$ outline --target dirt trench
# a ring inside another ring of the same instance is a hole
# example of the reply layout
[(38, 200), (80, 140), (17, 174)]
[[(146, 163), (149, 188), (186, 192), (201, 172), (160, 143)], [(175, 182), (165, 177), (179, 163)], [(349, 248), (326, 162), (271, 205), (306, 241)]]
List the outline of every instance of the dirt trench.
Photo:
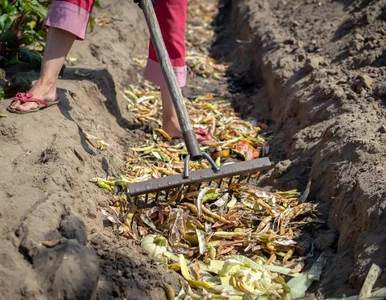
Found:
[[(386, 196), (386, 126), (386, 64), (385, 60), (386, 42), (385, 1), (276, 1), (229, 0), (219, 2), (222, 8), (217, 20), (218, 27), (217, 36), (218, 43), (212, 49), (232, 64), (228, 71), (235, 107), (242, 116), (268, 120), (274, 136), (270, 143), (270, 157), (277, 164), (275, 170), (263, 180), (262, 184), (268, 184), (280, 189), (295, 188), (303, 191), (311, 180), (310, 201), (316, 201), (329, 229), (314, 240), (317, 250), (333, 249), (335, 253), (330, 259), (319, 283), (310, 289), (319, 298), (357, 294), (372, 263), (378, 264), (384, 270), (386, 266), (384, 251), (386, 244)], [(377, 286), (386, 286), (386, 273), (377, 282)]]

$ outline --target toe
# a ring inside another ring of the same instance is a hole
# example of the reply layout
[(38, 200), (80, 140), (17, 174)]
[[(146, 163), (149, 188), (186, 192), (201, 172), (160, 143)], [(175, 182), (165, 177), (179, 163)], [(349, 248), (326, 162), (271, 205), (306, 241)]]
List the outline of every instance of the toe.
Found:
[(17, 106), (16, 105), (15, 109), (21, 111), (26, 111), (27, 109), (21, 104)]
[(13, 101), (10, 106), (15, 109), (20, 105), (20, 101), (16, 100), (17, 101)]
[(25, 104), (18, 105), (16, 109), (20, 111), (28, 111), (32, 109), (37, 108), (38, 104), (34, 102), (29, 102), (27, 103), (23, 103)]

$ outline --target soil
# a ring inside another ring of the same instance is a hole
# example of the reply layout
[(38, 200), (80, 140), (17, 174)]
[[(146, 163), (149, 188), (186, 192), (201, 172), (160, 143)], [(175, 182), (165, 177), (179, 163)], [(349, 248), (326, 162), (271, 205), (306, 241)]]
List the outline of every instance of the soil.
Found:
[[(321, 248), (336, 246), (319, 283), (311, 288), (318, 298), (357, 295), (372, 263), (378, 264), (384, 270), (386, 266), (386, 259), (383, 253), (386, 245), (386, 196), (386, 137), (385, 133), (386, 117), (386, 42), (386, 1), (274, 1), (230, 0), (221, 2), (222, 9), (217, 19), (218, 26), (217, 41), (212, 50), (221, 54), (231, 65), (228, 70), (231, 86), (235, 86), (233, 100), (242, 116), (268, 120), (274, 136), (270, 143), (270, 157), (278, 165), (261, 184), (270, 184), (280, 189), (295, 188), (304, 190), (308, 181), (312, 181), (309, 198), (319, 203), (319, 208), (332, 232), (325, 233), (314, 240), (314, 246)], [(376, 286), (386, 286), (386, 273), (377, 281)]]
[[(382, 269), (386, 269), (386, 258), (383, 250), (386, 245), (386, 159), (386, 59), (386, 1), (228, 0), (219, 2), (220, 12), (216, 20), (216, 36), (211, 51), (220, 61), (228, 64), (228, 82), (214, 84), (190, 74), (189, 83), (183, 92), (190, 97), (205, 92), (224, 92), (242, 116), (267, 121), (272, 135), (269, 156), (278, 166), (259, 183), (282, 189), (297, 188), (302, 191), (311, 180), (310, 200), (319, 202), (320, 217), (326, 221), (324, 231), (316, 237), (305, 233), (302, 247), (309, 250), (311, 237), (318, 251), (333, 251), (320, 282), (310, 290), (318, 298), (357, 294), (372, 263), (377, 263)], [(128, 150), (146, 138), (142, 129), (128, 129), (133, 116), (121, 91), (130, 84), (143, 84), (143, 68), (136, 59), (146, 57), (148, 34), (141, 10), (129, 0), (102, 0), (103, 8), (94, 12), (98, 16), (114, 16), (116, 20), (107, 26), (97, 26), (84, 42), (76, 42), (69, 56), (66, 70), (59, 82), (60, 106), (21, 116), (12, 114), (0, 121), (0, 161), (2, 168), (0, 175), (0, 295), (6, 299), (166, 299), (163, 282), (169, 283), (177, 292), (181, 287), (181, 279), (177, 274), (149, 260), (139, 246), (132, 241), (115, 235), (98, 210), (108, 205), (110, 194), (88, 182), (89, 178), (111, 174), (112, 162), (123, 164)], [(100, 137), (110, 144), (108, 155), (85, 140), (86, 133)], [(384, 272), (375, 286), (386, 286), (386, 276)], [(0, 113), (4, 112), (9, 100), (0, 104)]]
[[(148, 32), (141, 10), (131, 1), (103, 0), (103, 9), (95, 10), (96, 17), (113, 16), (120, 20), (106, 27), (96, 26), (85, 42), (76, 42), (68, 58), (65, 72), (58, 84), (60, 104), (57, 108), (49, 108), (38, 113), (22, 115), (9, 114), (4, 110), (10, 101), (1, 102), (1, 111), (9, 116), (1, 120), (0, 135), (0, 159), (2, 167), (0, 174), (0, 232), (2, 240), (0, 244), (0, 299), (90, 299), (94, 298), (103, 299), (166, 299), (163, 282), (169, 283), (177, 292), (180, 288), (180, 280), (177, 274), (151, 262), (138, 245), (113, 233), (109, 224), (105, 224), (98, 207), (108, 206), (110, 195), (87, 181), (91, 178), (98, 176), (104, 177), (111, 171), (110, 158), (118, 165), (123, 164), (127, 151), (145, 137), (145, 132), (138, 130), (130, 131), (127, 125), (133, 116), (126, 108), (127, 102), (122, 95), (123, 87), (141, 82), (143, 70), (133, 60), (147, 54)], [(107, 154), (92, 145), (85, 138), (86, 133), (100, 137), (109, 143), (111, 151)], [(77, 58), (75, 62), (69, 58)]]

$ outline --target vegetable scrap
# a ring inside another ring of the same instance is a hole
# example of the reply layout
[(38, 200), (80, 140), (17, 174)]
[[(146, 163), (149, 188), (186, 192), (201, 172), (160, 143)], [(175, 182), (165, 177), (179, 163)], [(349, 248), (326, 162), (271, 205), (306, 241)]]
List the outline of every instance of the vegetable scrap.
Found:
[(102, 27), (107, 27), (112, 25), (113, 23), (114, 25), (114, 21), (120, 21), (122, 20), (118, 18), (113, 16), (114, 17), (107, 17), (103, 15), (102, 15), (95, 18), (95, 25)]
[(214, 42), (215, 36), (212, 25), (213, 18), (217, 13), (216, 3), (193, 0), (189, 2), (188, 19), (190, 20), (187, 24), (187, 33), (186, 42), (187, 48), (186, 63), (189, 69), (189, 71), (205, 79), (220, 80), (224, 79), (224, 74), (226, 69), (226, 65), (217, 63), (216, 59), (221, 57), (221, 53), (209, 52), (207, 45), (209, 46)]
[(141, 247), (148, 251), (150, 257), (153, 258), (160, 257), (163, 253), (167, 251), (167, 246), (168, 242), (166, 238), (160, 235), (152, 234), (150, 234), (143, 238), (141, 243)]
[(94, 140), (96, 141), (96, 148), (99, 148), (101, 150), (105, 150), (110, 146), (105, 141), (98, 137), (92, 135), (88, 133), (85, 133), (85, 137), (92, 145)]

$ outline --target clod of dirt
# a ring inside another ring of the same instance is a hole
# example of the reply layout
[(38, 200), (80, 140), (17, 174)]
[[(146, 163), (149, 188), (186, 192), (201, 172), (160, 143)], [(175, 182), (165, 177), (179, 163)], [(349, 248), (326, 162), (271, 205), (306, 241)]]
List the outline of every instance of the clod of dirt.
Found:
[(62, 220), (60, 224), (59, 230), (62, 235), (68, 239), (73, 239), (77, 240), (80, 244), (85, 245), (87, 241), (87, 237), (85, 225), (83, 221), (78, 217), (75, 216), (71, 214), (67, 214)]
[(364, 45), (364, 43), (360, 41), (356, 40), (354, 40), (350, 42), (348, 48), (348, 54), (352, 56), (356, 55), (359, 51), (363, 49)]
[(281, 176), (285, 173), (286, 173), (289, 168), (291, 165), (291, 161), (289, 160), (283, 160), (285, 161), (281, 161), (276, 164), (272, 173), (272, 178), (275, 179)]
[(314, 241), (315, 246), (317, 250), (323, 251), (332, 247), (335, 242), (337, 241), (338, 235), (336, 231), (332, 230), (326, 233), (319, 235)]
[(386, 97), (386, 83), (384, 82), (380, 82), (382, 83), (377, 84), (374, 89), (375, 94), (379, 97), (382, 98), (382, 97)]
[(296, 249), (296, 253), (300, 256), (305, 256), (311, 250), (312, 244), (310, 240), (306, 239), (306, 240), (299, 241), (295, 249)]
[(356, 35), (355, 33), (355, 39), (359, 41), (365, 41), (365, 39), (361, 34), (357, 33)]
[(315, 70), (318, 70), (320, 67), (324, 62), (324, 58), (316, 56), (308, 57), (304, 65), (304, 69), (308, 72), (311, 72)]
[(41, 153), (41, 154), (40, 158), (38, 162), (40, 164), (45, 164), (49, 162), (55, 162), (57, 159), (59, 155), (58, 151), (54, 148), (49, 148), (45, 150)]
[(326, 71), (324, 70), (321, 70), (317, 71), (317, 72), (314, 77), (316, 79), (322, 79), (327, 78), (328, 75)]
[(380, 129), (376, 130), (380, 133), (386, 133), (386, 127), (384, 126), (382, 126), (378, 128)]
[(15, 136), (17, 132), (17, 130), (16, 126), (9, 125), (11, 126), (3, 125), (2, 123), (2, 128), (0, 130), (0, 134), (4, 136), (11, 137)]
[(46, 292), (47, 298), (56, 299), (91, 299), (95, 296), (99, 275), (99, 262), (96, 253), (84, 246), (79, 244), (77, 240), (68, 240), (68, 242), (52, 248), (41, 247), (34, 259), (34, 263), (35, 269), (39, 275), (42, 287)]
[(371, 91), (373, 83), (373, 79), (369, 76), (366, 74), (360, 74), (356, 79), (354, 83), (355, 89), (357, 93), (360, 93), (362, 90), (364, 88)]

